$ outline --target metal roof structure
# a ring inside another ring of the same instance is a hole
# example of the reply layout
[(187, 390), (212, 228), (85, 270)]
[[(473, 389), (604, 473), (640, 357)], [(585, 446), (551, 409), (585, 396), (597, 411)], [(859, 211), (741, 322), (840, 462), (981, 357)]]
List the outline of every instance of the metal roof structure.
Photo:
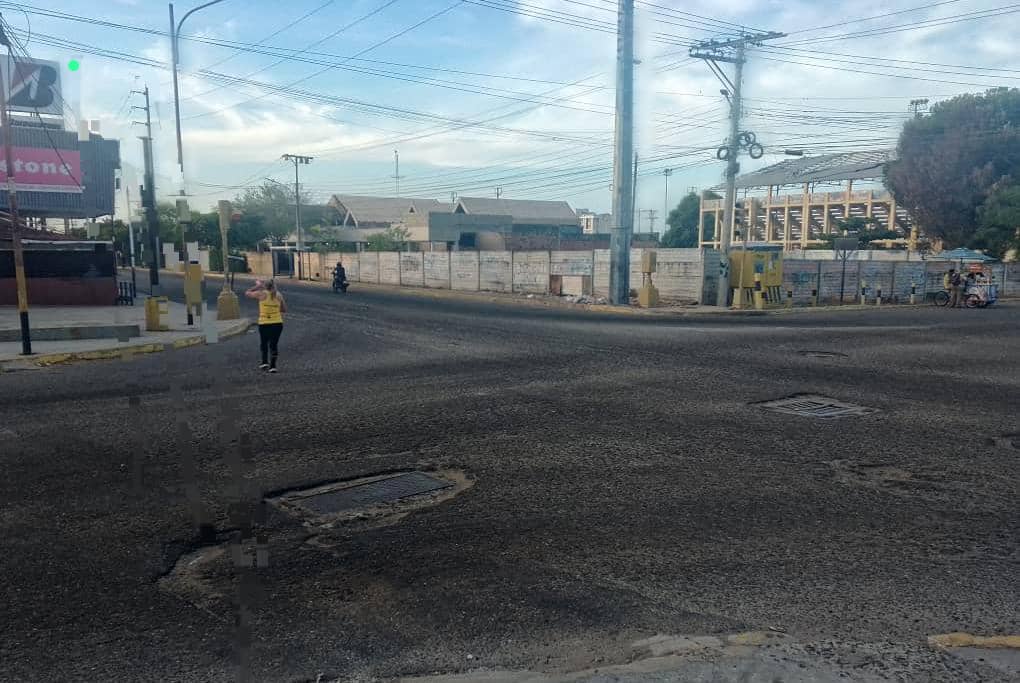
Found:
[(340, 213), (346, 223), (353, 222), (357, 225), (364, 223), (385, 223), (398, 224), (404, 221), (412, 213), (426, 214), (431, 210), (451, 210), (449, 204), (444, 204), (434, 199), (381, 197), (339, 194), (333, 195), (328, 205)]
[(791, 159), (736, 177), (736, 187), (743, 189), (821, 182), (832, 182), (850, 180), (877, 179), (883, 177), (885, 164), (896, 159), (895, 150), (878, 150), (831, 154), (819, 156)]
[(578, 216), (566, 201), (550, 201), (460, 197), (455, 212), (468, 214), (507, 215), (511, 216), (514, 224), (551, 225), (579, 225)]

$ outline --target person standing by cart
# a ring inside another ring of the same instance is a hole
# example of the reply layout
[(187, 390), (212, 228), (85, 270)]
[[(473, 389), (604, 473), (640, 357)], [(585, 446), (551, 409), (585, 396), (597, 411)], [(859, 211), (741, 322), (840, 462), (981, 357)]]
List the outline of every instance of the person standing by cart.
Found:
[(245, 292), (245, 296), (259, 301), (259, 312), (258, 325), (260, 340), (261, 363), (258, 369), (267, 370), (271, 373), (277, 373), (278, 344), (283, 328), (283, 314), (287, 312), (285, 300), (277, 290), (273, 280), (266, 281), (256, 280), (255, 285)]

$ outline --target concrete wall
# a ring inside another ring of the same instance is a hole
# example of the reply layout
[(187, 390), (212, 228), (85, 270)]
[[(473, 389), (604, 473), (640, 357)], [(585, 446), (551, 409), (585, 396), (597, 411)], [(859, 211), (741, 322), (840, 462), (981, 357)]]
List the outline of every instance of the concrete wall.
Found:
[[(925, 294), (941, 290), (944, 274), (951, 268), (959, 268), (959, 263), (927, 260), (923, 261), (847, 260), (843, 302), (859, 301), (862, 283), (867, 288), (866, 301), (874, 301), (881, 287), (883, 300), (907, 302), (913, 286), (918, 296), (922, 301)], [(834, 303), (840, 301), (840, 289), (843, 278), (843, 262), (839, 260), (784, 259), (783, 269), (784, 279), (783, 289), (792, 291), (795, 306), (810, 304), (812, 290), (817, 289), (820, 303)], [(1000, 287), (1000, 296), (1020, 296), (1020, 264), (990, 264), (985, 270)]]
[[(323, 279), (329, 278), (336, 261), (343, 260), (350, 281), (473, 291), (548, 293), (550, 275), (563, 276), (567, 293), (573, 293), (582, 283), (568, 278), (590, 277), (594, 295), (609, 296), (609, 250), (575, 251), (567, 250), (520, 252), (494, 251), (376, 252), (311, 254)], [(867, 284), (867, 301), (873, 301), (880, 285), (885, 300), (907, 302), (913, 284), (922, 301), (925, 293), (941, 290), (943, 274), (959, 263), (931, 260), (909, 260), (891, 261), (880, 259), (847, 260), (844, 302), (859, 302), (861, 280)], [(664, 300), (698, 301), (705, 306), (714, 304), (721, 263), (718, 250), (706, 249), (656, 249), (658, 268), (653, 280)], [(808, 305), (812, 300), (812, 290), (818, 290), (819, 303), (838, 302), (844, 263), (830, 258), (814, 259), (784, 258), (783, 298), (791, 289), (795, 305)], [(995, 263), (985, 268), (998, 285), (1001, 297), (1020, 297), (1020, 263)], [(270, 252), (247, 252), (249, 266), (255, 274), (267, 278), (272, 272)], [(642, 248), (631, 252), (631, 289), (641, 287), (640, 265)], [(89, 295), (106, 298), (106, 292)], [(805, 253), (828, 254), (832, 252), (810, 251)]]
[(533, 293), (545, 293), (549, 291), (550, 252), (537, 252), (512, 252), (512, 287), (514, 292)]
[(593, 251), (561, 251), (551, 251), (549, 255), (549, 271), (550, 275), (573, 276), (593, 276), (594, 272)]
[(401, 285), (400, 272), (400, 264), (401, 252), (378, 252), (378, 282), (382, 284)]
[(480, 287), (479, 258), (480, 252), (470, 251), (472, 252), (450, 252), (451, 289), (465, 291), (478, 291)]
[(423, 253), (417, 252), (413, 253), (401, 253), (399, 263), (400, 275), (400, 285), (407, 286), (424, 287), (425, 284), (424, 273)]
[(485, 291), (512, 292), (512, 253), (508, 251), (479, 251), (478, 255), (479, 269), (479, 278), (478, 289)]
[(424, 276), (424, 287), (450, 289), (451, 285), (451, 273), (450, 252), (427, 252), (423, 254)]
[(380, 283), (380, 269), (379, 258), (380, 252), (362, 252), (358, 254), (360, 271), (358, 281), (369, 283)]

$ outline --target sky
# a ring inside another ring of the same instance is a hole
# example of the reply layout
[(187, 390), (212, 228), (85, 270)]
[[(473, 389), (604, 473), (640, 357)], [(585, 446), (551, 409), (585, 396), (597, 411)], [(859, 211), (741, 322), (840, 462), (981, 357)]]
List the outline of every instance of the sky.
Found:
[[(159, 196), (187, 191), (193, 208), (203, 210), (267, 179), (292, 185), (295, 167), (280, 158), (285, 153), (315, 157), (300, 168), (302, 189), (321, 203), (335, 193), (397, 195), (394, 151), (398, 152), (401, 197), (495, 196), (556, 200), (601, 212), (611, 209), (616, 65), (616, 0), (223, 0), (188, 17), (181, 30), (179, 69), (184, 174), (177, 169), (167, 3), (150, 0), (36, 0), (24, 3), (0, 1), (0, 9), (31, 57), (61, 62), (68, 129), (80, 118), (98, 120), (102, 135), (120, 139), (126, 186), (134, 190), (140, 184), (142, 97), (132, 91), (149, 87)], [(741, 171), (782, 161), (788, 148), (811, 154), (892, 148), (913, 98), (935, 102), (959, 94), (1018, 84), (1020, 48), (1015, 38), (1020, 6), (985, 0), (853, 0), (638, 0), (636, 5), (635, 136), (639, 163), (637, 208), (657, 212), (656, 221), (688, 191), (721, 184), (725, 165), (715, 158), (727, 135), (728, 103), (706, 61), (688, 57), (691, 44), (734, 37), (744, 30), (788, 33), (749, 50), (744, 71), (742, 130), (754, 132), (766, 153), (758, 162), (743, 156)], [(200, 1), (177, 4), (177, 19)], [(645, 212), (640, 229), (654, 228)], [(732, 80), (732, 64), (720, 64)]]

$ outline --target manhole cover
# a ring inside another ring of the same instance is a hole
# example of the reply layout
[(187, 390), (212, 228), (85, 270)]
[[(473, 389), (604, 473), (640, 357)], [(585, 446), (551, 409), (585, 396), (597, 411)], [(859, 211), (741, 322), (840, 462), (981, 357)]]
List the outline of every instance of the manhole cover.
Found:
[(771, 411), (801, 416), (825, 418), (835, 418), (857, 416), (861, 416), (876, 412), (876, 409), (849, 403), (818, 395), (800, 395), (766, 402), (758, 404)]
[(358, 508), (395, 502), (410, 497), (434, 492), (452, 487), (454, 483), (419, 472), (409, 472), (370, 481), (319, 492), (299, 497), (291, 498), (292, 502), (314, 513), (323, 515), (343, 512)]

